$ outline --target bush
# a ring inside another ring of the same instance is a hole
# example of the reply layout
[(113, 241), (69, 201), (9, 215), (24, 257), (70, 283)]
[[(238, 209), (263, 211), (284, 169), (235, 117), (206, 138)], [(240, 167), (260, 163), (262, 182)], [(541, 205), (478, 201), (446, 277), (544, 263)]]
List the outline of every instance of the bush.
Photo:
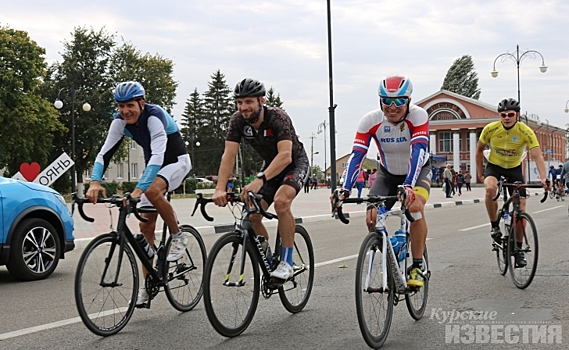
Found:
[(137, 182), (135, 182), (123, 181), (120, 186), (119, 189), (123, 191), (123, 193), (131, 193), (135, 190)]

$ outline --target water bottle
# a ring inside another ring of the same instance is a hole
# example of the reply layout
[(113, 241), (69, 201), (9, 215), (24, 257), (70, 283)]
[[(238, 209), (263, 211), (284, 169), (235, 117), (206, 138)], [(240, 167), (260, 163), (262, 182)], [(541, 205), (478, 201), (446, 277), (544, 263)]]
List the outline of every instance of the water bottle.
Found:
[(396, 236), (391, 236), (390, 239), (391, 244), (393, 248), (395, 255), (397, 256), (398, 253), (400, 248), (399, 242)]
[(152, 259), (154, 255), (154, 251), (142, 233), (138, 233), (135, 237), (136, 240), (140, 246), (146, 254), (148, 258), (148, 259)]
[(386, 226), (386, 218), (384, 214), (388, 211), (386, 209), (382, 204), (379, 208), (377, 219), (377, 223), (378, 223), (377, 227), (381, 230), (385, 230)]
[(509, 211), (505, 211), (503, 215), (503, 218), (505, 225), (510, 226), (511, 222), (511, 217), (509, 213)]
[(391, 238), (395, 238), (397, 241), (399, 253), (398, 256), (398, 261), (403, 261), (406, 257), (407, 252), (406, 251), (406, 233), (403, 229), (398, 229), (395, 233), (395, 235)]

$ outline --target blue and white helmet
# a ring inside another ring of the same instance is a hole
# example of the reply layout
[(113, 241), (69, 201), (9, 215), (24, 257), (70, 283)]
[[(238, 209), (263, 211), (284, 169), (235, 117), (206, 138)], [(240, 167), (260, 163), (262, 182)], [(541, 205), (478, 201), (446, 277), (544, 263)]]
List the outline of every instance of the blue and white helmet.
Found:
[(125, 101), (144, 99), (145, 91), (143, 87), (140, 83), (133, 81), (129, 81), (127, 82), (122, 82), (118, 84), (113, 93), (115, 101), (120, 102), (127, 102)]
[(389, 97), (394, 98), (405, 97), (410, 98), (413, 90), (413, 86), (409, 78), (402, 76), (390, 76), (383, 79), (380, 84), (378, 94), (381, 97)]

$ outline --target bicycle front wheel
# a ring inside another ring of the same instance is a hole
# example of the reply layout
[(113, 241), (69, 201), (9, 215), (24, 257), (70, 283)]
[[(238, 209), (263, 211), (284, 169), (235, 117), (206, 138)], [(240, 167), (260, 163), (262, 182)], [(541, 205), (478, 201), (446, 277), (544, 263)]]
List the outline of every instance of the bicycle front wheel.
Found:
[[(211, 248), (204, 271), (204, 304), (208, 318), (215, 330), (223, 336), (232, 337), (239, 335), (247, 328), (254, 316), (258, 304), (260, 288), (259, 266), (251, 245), (247, 245), (245, 253), (242, 238), (236, 231), (223, 235)], [(243, 265), (243, 273), (240, 272)]]
[[(538, 241), (537, 230), (534, 222), (529, 214), (522, 212), (516, 220), (514, 227), (512, 231), (508, 246), (508, 253), (510, 265), (510, 273), (515, 286), (521, 289), (527, 288), (531, 283), (535, 275), (538, 261)], [(525, 260), (525, 265), (523, 262), (522, 255)], [(518, 242), (521, 237), (522, 242)]]
[[(412, 318), (419, 321), (423, 316), (426, 308), (428, 296), (428, 291), (430, 274), (427, 250), (426, 245), (423, 252), (423, 257), (422, 268), (424, 276), (424, 286), (419, 288), (415, 287), (409, 287), (408, 293), (405, 295), (405, 299), (408, 310)], [(407, 274), (413, 262), (410, 239), (409, 241), (406, 262)]]
[[(506, 274), (508, 267), (507, 242), (507, 237), (503, 237), (502, 244), (493, 243), (493, 249), (496, 253), (497, 264), (499, 273), (503, 276)], [(509, 233), (510, 228), (508, 224), (507, 226), (504, 219), (499, 216), (502, 215), (502, 211), (498, 209), (498, 216), (500, 220), (499, 227), (502, 234), (507, 236)]]
[[(182, 232), (188, 240), (187, 246), (183, 255), (180, 259), (174, 262), (166, 262), (168, 265), (168, 282), (165, 286), (165, 292), (168, 299), (172, 306), (179, 311), (184, 312), (191, 310), (198, 304), (203, 294), (203, 273), (206, 260), (206, 249), (202, 237), (196, 229), (189, 225), (181, 225), (180, 228)], [(166, 247), (170, 247), (171, 237), (168, 240)]]
[[(304, 227), (296, 224), (295, 233), (293, 255), (293, 264), (294, 276), (290, 279), (281, 287), (278, 290), (281, 301), (286, 310), (292, 313), (300, 312), (306, 305), (309, 299), (313, 285), (314, 273), (314, 255), (313, 248), (309, 234)], [(280, 235), (276, 238), (280, 243)]]
[(116, 233), (109, 233), (97, 237), (88, 244), (80, 258), (75, 277), (74, 291), (77, 309), (82, 320), (88, 329), (99, 336), (107, 336), (115, 334), (125, 327), (134, 312), (139, 280), (138, 270), (135, 258), (129, 245), (125, 243), (122, 253), (118, 241), (118, 237)]
[[(388, 265), (385, 266), (385, 272), (383, 270), (384, 258), (382, 252), (382, 238), (376, 233), (372, 232), (366, 236), (361, 246), (357, 260), (356, 273), (355, 293), (357, 317), (360, 329), (364, 339), (369, 346), (376, 349), (383, 345), (388, 335), (393, 313), (395, 286)], [(383, 290), (383, 281), (384, 273), (387, 274), (387, 288)]]

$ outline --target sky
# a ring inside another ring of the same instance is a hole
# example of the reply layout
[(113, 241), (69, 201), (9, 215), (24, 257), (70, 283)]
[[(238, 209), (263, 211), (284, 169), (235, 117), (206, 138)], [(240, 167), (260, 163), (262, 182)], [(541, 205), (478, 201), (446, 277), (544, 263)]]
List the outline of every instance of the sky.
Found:
[[(516, 60), (494, 60), (502, 53), (515, 53), (518, 44), (520, 54), (534, 49), (542, 55), (548, 68), (546, 73), (540, 73), (541, 57), (527, 52), (521, 61), (519, 71), (522, 111), (539, 116), (540, 120), (562, 128), (569, 122), (569, 114), (564, 113), (569, 93), (569, 0), (437, 0), (425, 1), (331, 0), (333, 92), (336, 130), (336, 154), (338, 158), (350, 152), (358, 120), (367, 112), (378, 107), (377, 87), (383, 77), (396, 74), (408, 76), (414, 84), (413, 101), (419, 101), (439, 91), (446, 73), (454, 61), (464, 55), (471, 55), (479, 79), (480, 101), (495, 105), (505, 97), (517, 97)], [(327, 23), (327, 0), (252, 1), (248, 0), (132, 1), (80, 1), (0, 0), (0, 25), (27, 32), (31, 39), (46, 49), (46, 62), (62, 61), (63, 42), (71, 40), (71, 34), (77, 26), (115, 33), (118, 42), (128, 41), (143, 53), (158, 54), (174, 62), (174, 80), (179, 83), (173, 115), (179, 121), (186, 101), (195, 88), (203, 95), (212, 76), (219, 69), (232, 89), (244, 77), (256, 78), (279, 93), (284, 105), (316, 166), (324, 167), (324, 133), (317, 134), (326, 122), (326, 165), (330, 165), (330, 133), (328, 108), (330, 104)], [(490, 77), (494, 61), (499, 74), (497, 78)], [(374, 145), (369, 154), (373, 158), (377, 153)]]

